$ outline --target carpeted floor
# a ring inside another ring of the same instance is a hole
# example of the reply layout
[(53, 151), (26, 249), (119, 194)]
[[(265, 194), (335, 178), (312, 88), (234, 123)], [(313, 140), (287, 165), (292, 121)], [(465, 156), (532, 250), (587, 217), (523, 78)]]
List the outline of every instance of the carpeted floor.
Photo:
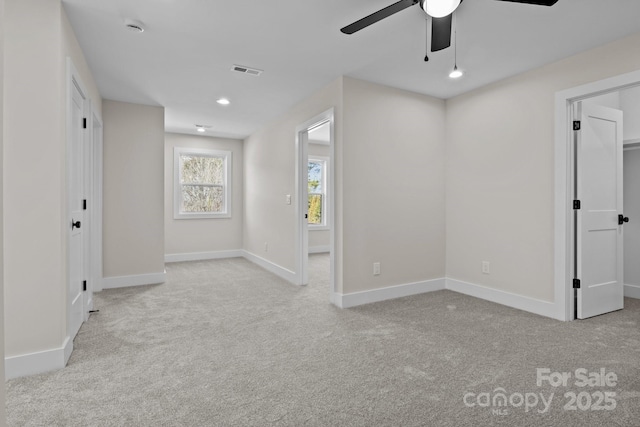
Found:
[[(328, 304), (328, 256), (311, 256), (310, 286), (295, 287), (243, 259), (167, 264), (168, 282), (162, 285), (104, 291), (95, 297), (100, 312), (85, 323), (75, 341), (75, 349), (67, 369), (7, 382), (8, 423), (12, 426), (495, 426), (640, 426), (640, 300), (626, 299), (626, 310), (587, 320), (563, 323), (447, 291), (442, 291), (344, 310)], [(564, 372), (571, 374), (565, 383), (553, 387), (543, 378), (538, 386), (536, 371), (553, 382)], [(598, 384), (581, 386), (581, 367)], [(601, 368), (609, 375), (600, 381)]]

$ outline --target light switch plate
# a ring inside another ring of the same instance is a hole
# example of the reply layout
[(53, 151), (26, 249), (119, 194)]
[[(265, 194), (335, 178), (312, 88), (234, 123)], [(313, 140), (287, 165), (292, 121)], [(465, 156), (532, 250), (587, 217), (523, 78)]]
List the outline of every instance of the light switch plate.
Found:
[(381, 267), (379, 262), (377, 262), (373, 264), (373, 275), (376, 276), (381, 274), (380, 269)]
[(490, 263), (487, 261), (483, 261), (482, 264), (482, 273), (485, 274), (490, 274)]

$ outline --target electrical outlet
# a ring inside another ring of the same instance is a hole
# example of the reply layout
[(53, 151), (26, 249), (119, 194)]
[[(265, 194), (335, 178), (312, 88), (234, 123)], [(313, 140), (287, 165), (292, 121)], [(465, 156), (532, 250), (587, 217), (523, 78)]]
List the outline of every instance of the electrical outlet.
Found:
[(266, 241), (264, 244), (264, 251), (267, 252), (268, 252), (268, 244)]
[(373, 275), (376, 276), (380, 275), (381, 273), (381, 266), (379, 262), (377, 262), (373, 264)]
[(286, 203), (287, 205), (291, 205), (292, 201), (291, 195), (286, 195)]
[(485, 274), (490, 274), (490, 262), (486, 261), (483, 261), (482, 264), (482, 273)]

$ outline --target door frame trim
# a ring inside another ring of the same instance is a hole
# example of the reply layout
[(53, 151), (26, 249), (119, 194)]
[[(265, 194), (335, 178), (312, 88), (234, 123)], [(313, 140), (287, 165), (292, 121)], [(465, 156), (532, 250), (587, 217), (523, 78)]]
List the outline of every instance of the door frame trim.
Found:
[(100, 292), (103, 288), (102, 239), (103, 211), (103, 133), (104, 126), (101, 116), (94, 108), (91, 102), (90, 126), (91, 152), (92, 174), (90, 175), (91, 179), (90, 196), (92, 204), (88, 214), (91, 216), (91, 251), (90, 255), (91, 259), (91, 275), (93, 292)]
[(572, 280), (573, 238), (573, 219), (571, 205), (572, 201), (573, 169), (572, 127), (571, 122), (573, 118), (572, 105), (577, 102), (592, 97), (629, 88), (640, 85), (640, 70), (604, 79), (557, 92), (555, 98), (554, 189), (554, 298), (556, 309), (556, 318), (564, 321), (576, 319), (573, 311), (574, 301)]
[(329, 198), (328, 221), (330, 225), (330, 291), (332, 295), (335, 291), (335, 232), (335, 149), (335, 108), (333, 107), (296, 126), (295, 155), (295, 194), (296, 198), (295, 209), (296, 220), (295, 243), (295, 280), (298, 285), (308, 285), (308, 226), (303, 215), (307, 212), (307, 188), (308, 172), (305, 163), (308, 159), (308, 130), (323, 123), (328, 122), (330, 126), (329, 161), (328, 180)]

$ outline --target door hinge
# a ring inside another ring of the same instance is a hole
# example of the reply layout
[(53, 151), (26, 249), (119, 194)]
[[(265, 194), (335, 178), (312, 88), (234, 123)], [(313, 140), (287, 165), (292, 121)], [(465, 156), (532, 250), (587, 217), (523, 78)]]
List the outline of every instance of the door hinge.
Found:
[(581, 204), (580, 200), (574, 200), (573, 203), (573, 208), (574, 210), (578, 210), (581, 209)]
[(581, 121), (573, 121), (573, 129), (574, 131), (578, 131), (581, 130)]
[(83, 291), (87, 291), (87, 281), (85, 281), (87, 280), (83, 281)]
[(581, 283), (580, 279), (573, 279), (573, 288), (576, 289), (580, 289), (581, 287)]
[(83, 210), (87, 210), (87, 200), (85, 199), (83, 199)]
[(85, 118), (83, 118), (83, 129), (86, 129), (87, 127), (87, 119)]

